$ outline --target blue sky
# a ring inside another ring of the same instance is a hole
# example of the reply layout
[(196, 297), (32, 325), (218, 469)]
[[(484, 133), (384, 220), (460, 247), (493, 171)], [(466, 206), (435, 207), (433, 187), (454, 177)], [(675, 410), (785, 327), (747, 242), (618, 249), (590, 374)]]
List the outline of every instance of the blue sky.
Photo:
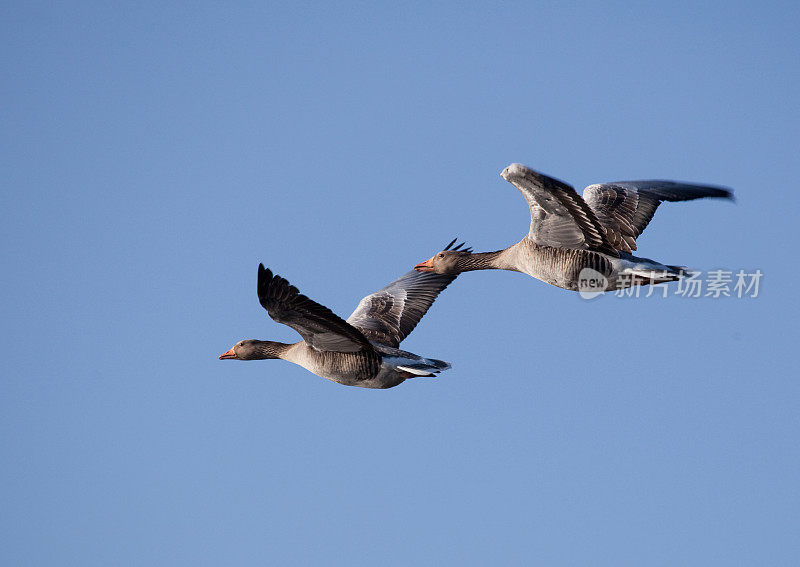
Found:
[[(578, 565), (796, 565), (800, 554), (798, 415), (795, 234), (800, 74), (796, 3), (436, 4), (237, 4), (144, 2), (129, 6), (85, 3), (14, 3), (4, 7), (2, 72), (2, 307), (6, 362), (0, 392), (3, 464), (0, 468), (0, 562), (9, 565), (517, 564)], [(670, 178), (731, 186), (738, 201), (664, 204), (639, 242), (642, 255), (699, 269), (762, 270), (759, 298), (582, 298), (522, 275), (495, 271), (464, 274), (443, 294), (403, 347), (454, 363), (436, 379), (411, 381), (387, 392), (341, 387), (283, 361), (221, 362), (217, 356), (243, 337), (294, 341), (294, 331), (271, 321), (256, 300), (256, 268), (260, 261), (344, 317), (364, 297), (427, 258), (457, 234), (478, 250), (501, 249), (523, 236), (530, 220), (523, 199), (498, 173), (516, 160), (582, 188), (593, 182), (643, 178)]]

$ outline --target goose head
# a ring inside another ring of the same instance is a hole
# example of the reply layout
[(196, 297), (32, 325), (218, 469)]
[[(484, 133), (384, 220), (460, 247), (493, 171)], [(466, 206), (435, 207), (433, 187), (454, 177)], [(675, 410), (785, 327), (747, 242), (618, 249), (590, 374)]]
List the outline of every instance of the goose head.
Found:
[(220, 360), (226, 359), (247, 360), (272, 359), (279, 358), (287, 345), (280, 343), (269, 341), (263, 341), (251, 339), (240, 341), (223, 354), (219, 356)]
[(462, 243), (452, 248), (457, 239), (453, 239), (444, 249), (429, 259), (414, 266), (415, 270), (421, 272), (433, 272), (439, 274), (451, 274), (460, 272), (459, 265), (460, 259), (471, 254), (472, 248), (459, 249), (465, 244)]
[(414, 266), (414, 270), (421, 272), (433, 272), (439, 274), (445, 274), (458, 273), (457, 264), (460, 256), (458, 252), (450, 251), (441, 251), (429, 259)]

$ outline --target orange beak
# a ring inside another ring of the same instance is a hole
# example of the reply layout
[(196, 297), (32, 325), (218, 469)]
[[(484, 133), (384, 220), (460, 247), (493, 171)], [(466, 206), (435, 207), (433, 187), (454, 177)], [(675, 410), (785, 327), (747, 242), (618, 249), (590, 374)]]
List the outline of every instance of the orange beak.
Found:
[(421, 272), (431, 272), (434, 270), (433, 263), (434, 257), (431, 258), (424, 262), (418, 264), (414, 266), (414, 270)]
[(221, 360), (226, 359), (235, 359), (236, 355), (232, 347), (231, 349), (219, 356), (220, 361)]

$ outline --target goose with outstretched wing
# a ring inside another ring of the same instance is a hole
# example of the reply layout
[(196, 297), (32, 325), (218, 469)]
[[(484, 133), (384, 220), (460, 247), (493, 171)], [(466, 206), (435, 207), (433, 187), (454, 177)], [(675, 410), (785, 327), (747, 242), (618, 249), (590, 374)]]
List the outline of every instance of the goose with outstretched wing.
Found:
[(251, 339), (238, 342), (218, 358), (239, 360), (282, 359), (300, 365), (316, 375), (341, 384), (369, 388), (392, 388), (410, 377), (430, 377), (451, 367), (449, 363), (435, 359), (422, 357), (399, 349), (400, 342), (412, 331), (439, 295), (459, 275), (409, 272), (380, 290), (363, 298), (346, 322), (327, 308), (303, 295), (285, 279), (259, 264), (257, 289), (259, 301), (272, 319), (291, 327), (299, 333), (303, 340), (292, 344)]
[(687, 272), (686, 268), (665, 264), (631, 254), (637, 249), (636, 240), (651, 220), (657, 207), (664, 201), (687, 201), (705, 197), (733, 199), (732, 191), (723, 187), (658, 180), (625, 181), (588, 185), (581, 197), (570, 185), (515, 163), (504, 169), (501, 176), (517, 188), (529, 204), (531, 219), (529, 233), (519, 242), (503, 250), (480, 253), (446, 248), (428, 260), (414, 266), (417, 271), (444, 275), (483, 269), (501, 269), (521, 272), (561, 288), (577, 291), (605, 291), (640, 285), (677, 280)]

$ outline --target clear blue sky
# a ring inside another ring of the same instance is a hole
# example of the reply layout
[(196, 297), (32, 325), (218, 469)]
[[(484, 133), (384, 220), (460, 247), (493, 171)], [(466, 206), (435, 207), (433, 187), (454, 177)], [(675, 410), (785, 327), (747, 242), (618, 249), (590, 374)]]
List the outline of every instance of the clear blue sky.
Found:
[[(2, 316), (5, 368), (0, 385), (0, 562), (4, 565), (720, 565), (797, 565), (800, 560), (800, 450), (796, 252), (800, 58), (797, 3), (454, 4), (305, 4), (144, 2), (131, 5), (15, 2), (3, 7), (2, 31)], [(439, 377), (380, 392), (338, 386), (283, 361), (221, 362), (216, 357), (243, 337), (295, 341), (294, 331), (271, 321), (256, 301), (256, 267), (262, 262), (341, 315), (458, 234), (479, 250), (499, 249), (522, 237), (530, 220), (523, 199), (498, 173), (516, 160), (582, 188), (592, 182), (642, 178), (670, 178), (731, 186), (739, 201), (666, 204), (639, 242), (642, 255), (699, 269), (763, 270), (758, 299), (601, 298), (590, 301), (519, 274), (493, 271), (464, 274), (442, 296), (403, 347), (454, 363)]]

